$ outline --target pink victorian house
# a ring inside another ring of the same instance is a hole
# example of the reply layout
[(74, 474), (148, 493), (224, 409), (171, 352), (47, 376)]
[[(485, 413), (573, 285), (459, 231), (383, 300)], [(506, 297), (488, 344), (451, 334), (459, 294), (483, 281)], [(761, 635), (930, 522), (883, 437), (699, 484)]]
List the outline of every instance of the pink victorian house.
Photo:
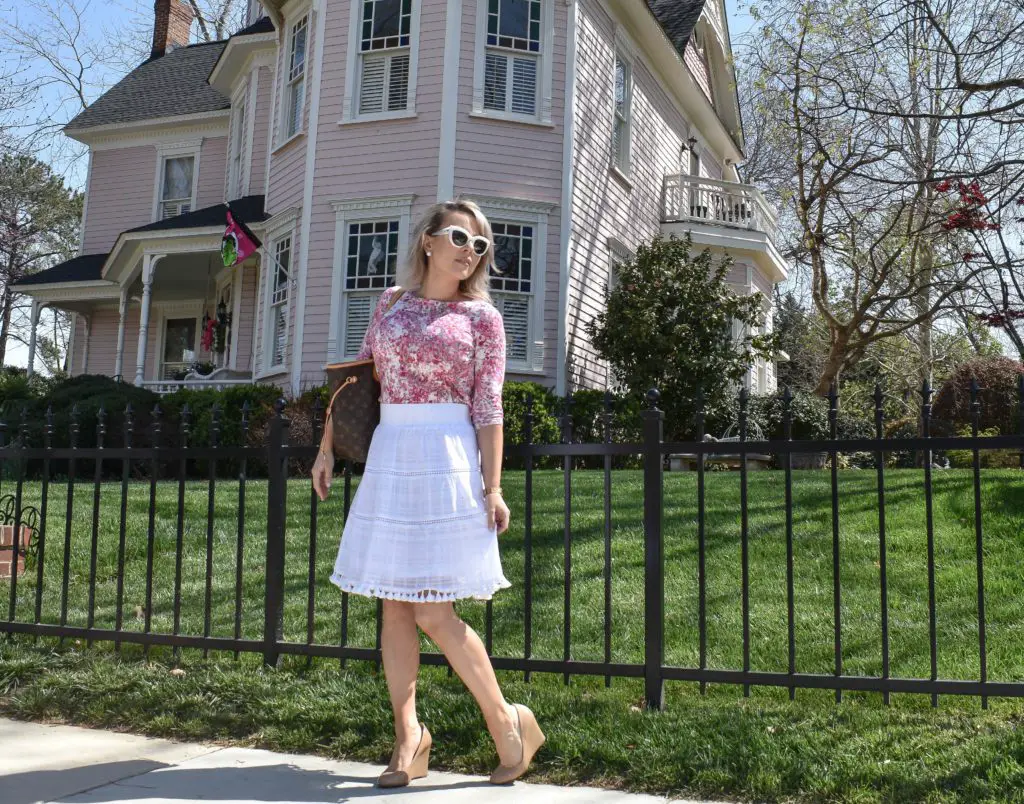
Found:
[[(66, 135), (88, 145), (90, 157), (80, 256), (25, 280), (17, 288), (33, 298), (33, 313), (49, 305), (74, 312), (71, 372), (112, 375), (163, 392), (185, 385), (270, 382), (292, 393), (324, 381), (324, 365), (356, 354), (377, 296), (393, 281), (416, 217), (431, 203), (461, 194), (477, 200), (494, 224), (499, 268), (492, 285), (508, 336), (507, 377), (566, 389), (605, 386), (608, 371), (589, 345), (583, 326), (601, 307), (618, 262), (655, 234), (691, 231), (696, 244), (734, 255), (731, 281), (739, 291), (763, 294), (770, 324), (771, 289), (788, 271), (774, 243), (775, 215), (756, 188), (739, 182), (743, 142), (723, 0), (268, 0), (250, 3), (247, 26), (225, 41), (187, 46), (191, 12), (181, 0), (157, 0), (152, 56), (68, 124)], [(262, 241), (262, 248), (240, 265), (225, 269), (218, 253), (227, 205)], [(752, 365), (746, 384), (755, 392), (775, 390), (774, 365)], [(212, 345), (203, 335), (204, 317), (218, 321)], [(194, 363), (214, 364), (214, 373), (199, 378)]]

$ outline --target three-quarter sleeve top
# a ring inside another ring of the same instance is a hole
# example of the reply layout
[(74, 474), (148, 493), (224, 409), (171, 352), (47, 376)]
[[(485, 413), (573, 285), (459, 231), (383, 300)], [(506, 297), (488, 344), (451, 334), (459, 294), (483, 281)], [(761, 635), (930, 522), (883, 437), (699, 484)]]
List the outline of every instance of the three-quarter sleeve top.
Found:
[(502, 390), (505, 370), (506, 344), (502, 317), (495, 307), (483, 300), (449, 301), (426, 299), (409, 292), (404, 293), (389, 311), (384, 312), (396, 290), (393, 286), (382, 294), (356, 359), (374, 359), (381, 384), (381, 402), (388, 404), (436, 403), (460, 403), (468, 405), (474, 428), (503, 423)]

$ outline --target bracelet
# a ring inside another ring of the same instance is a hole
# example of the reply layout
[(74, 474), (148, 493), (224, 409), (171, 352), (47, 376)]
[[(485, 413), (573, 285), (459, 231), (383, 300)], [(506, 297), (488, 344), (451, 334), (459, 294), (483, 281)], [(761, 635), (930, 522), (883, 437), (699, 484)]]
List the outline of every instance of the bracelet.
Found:
[(502, 495), (502, 488), (499, 486), (495, 486), (493, 487), (485, 487), (484, 492), (484, 497), (488, 496), (492, 494)]

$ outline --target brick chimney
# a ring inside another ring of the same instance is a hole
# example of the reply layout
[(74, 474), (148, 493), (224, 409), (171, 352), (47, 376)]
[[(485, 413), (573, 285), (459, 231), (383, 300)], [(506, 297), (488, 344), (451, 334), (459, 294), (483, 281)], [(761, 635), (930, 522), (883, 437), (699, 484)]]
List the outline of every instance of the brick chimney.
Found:
[(191, 6), (183, 0), (155, 0), (154, 8), (155, 18), (151, 58), (158, 58), (175, 48), (187, 45), (190, 37), (190, 29), (194, 18), (194, 14)]

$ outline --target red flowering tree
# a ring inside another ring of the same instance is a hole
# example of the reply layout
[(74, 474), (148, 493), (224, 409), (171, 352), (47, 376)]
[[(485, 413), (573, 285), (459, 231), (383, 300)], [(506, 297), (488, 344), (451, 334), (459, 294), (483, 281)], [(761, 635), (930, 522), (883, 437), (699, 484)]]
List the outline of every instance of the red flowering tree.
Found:
[[(793, 234), (781, 247), (795, 264), (794, 278), (828, 328), (828, 350), (815, 391), (822, 395), (881, 338), (905, 338), (919, 351), (918, 379), (931, 376), (936, 357), (931, 335), (945, 319), (961, 320), (964, 308), (978, 309), (973, 296), (1003, 286), (1010, 292), (985, 311), (1004, 313), (1022, 306), (1007, 271), (1015, 268), (1005, 207), (1011, 193), (1022, 196), (1024, 78), (1024, 4), (993, 0), (957, 4), (950, 0), (759, 0), (753, 12), (761, 24), (744, 56), (746, 70), (756, 73), (758, 132), (774, 145), (770, 153), (785, 154), (793, 163), (789, 173), (768, 172), (786, 183), (774, 195), (790, 201), (787, 212), (796, 225), (782, 229)], [(1003, 242), (1011, 254), (994, 253)]]
[(950, 249), (960, 252), (963, 262), (988, 267), (985, 280), (964, 293), (965, 312), (989, 327), (1002, 331), (1014, 345), (1020, 359), (1024, 361), (1024, 256), (1019, 248), (1024, 244), (1024, 191), (1007, 194), (1006, 200), (992, 199), (983, 194), (979, 180), (969, 182), (945, 180), (936, 184), (935, 191), (949, 198), (949, 211), (941, 226), (950, 235)]

